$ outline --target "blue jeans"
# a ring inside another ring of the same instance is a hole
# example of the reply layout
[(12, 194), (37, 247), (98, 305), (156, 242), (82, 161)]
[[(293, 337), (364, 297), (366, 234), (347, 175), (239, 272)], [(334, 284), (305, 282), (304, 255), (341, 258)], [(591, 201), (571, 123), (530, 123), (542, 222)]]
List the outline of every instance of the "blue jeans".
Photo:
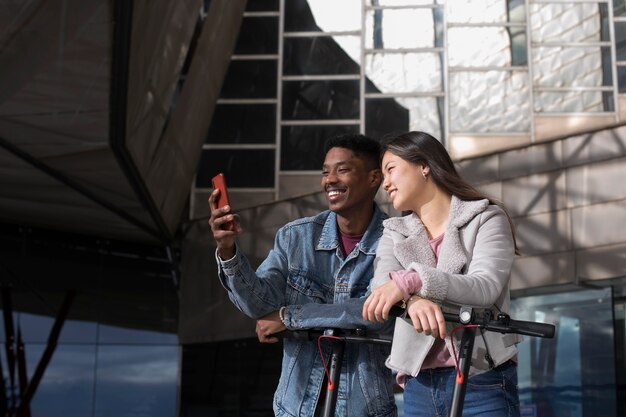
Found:
[[(517, 367), (511, 360), (485, 373), (471, 377), (468, 381), (464, 400), (463, 417), (479, 416), (484, 417), (519, 417), (519, 401), (517, 389)], [(452, 367), (421, 370), (417, 377), (407, 379), (404, 392), (404, 416), (409, 417), (444, 417), (449, 416), (456, 376), (456, 369)]]

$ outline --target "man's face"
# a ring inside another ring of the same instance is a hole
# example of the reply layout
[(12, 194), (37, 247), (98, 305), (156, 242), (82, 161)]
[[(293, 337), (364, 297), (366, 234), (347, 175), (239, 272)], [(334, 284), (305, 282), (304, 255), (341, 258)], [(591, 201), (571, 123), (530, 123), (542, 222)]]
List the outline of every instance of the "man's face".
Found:
[(349, 149), (338, 147), (334, 147), (327, 152), (323, 166), (321, 185), (326, 194), (329, 209), (341, 215), (346, 214), (355, 209), (360, 210), (372, 204), (375, 193), (379, 185), (376, 174), (377, 169), (368, 169), (364, 160), (359, 158)]

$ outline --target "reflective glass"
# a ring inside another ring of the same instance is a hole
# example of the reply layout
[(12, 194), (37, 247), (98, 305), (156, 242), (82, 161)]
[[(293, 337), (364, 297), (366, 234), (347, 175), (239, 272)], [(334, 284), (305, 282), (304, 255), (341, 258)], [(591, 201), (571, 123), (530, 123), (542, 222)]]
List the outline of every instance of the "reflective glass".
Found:
[(605, 73), (610, 71), (611, 66), (603, 66), (603, 56), (610, 55), (609, 48), (591, 47), (538, 47), (533, 49), (533, 69), (534, 85), (544, 87), (595, 87), (612, 85), (612, 78)]
[(281, 170), (286, 171), (300, 171), (300, 170), (321, 172), (324, 156), (324, 147), (327, 140), (336, 135), (348, 133), (359, 133), (359, 125), (335, 125), (333, 126), (285, 126), (282, 128), (281, 147)]
[(206, 142), (213, 144), (256, 143), (274, 143), (276, 140), (276, 104), (218, 104), (215, 108)]
[(599, 9), (601, 21), (601, 29), (600, 40), (604, 42), (612, 42), (610, 30), (612, 22), (609, 15), (609, 6), (604, 3), (599, 3)]
[(359, 119), (359, 101), (360, 89), (358, 80), (350, 81), (289, 81), (283, 83), (282, 119), (290, 120), (349, 119)]
[(448, 30), (448, 42), (449, 66), (462, 67), (509, 66), (512, 64), (511, 55), (512, 41), (506, 27), (453, 27)]
[(94, 417), (169, 417), (177, 415), (177, 391), (179, 346), (100, 346), (97, 353), (97, 361), (95, 411)]
[(366, 116), (366, 134), (374, 138), (378, 139), (392, 132), (412, 130), (424, 131), (438, 138), (442, 138), (443, 102), (442, 98), (430, 97), (411, 98), (399, 97), (397, 98), (383, 98), (367, 99), (365, 108)]
[(618, 78), (619, 92), (622, 93), (626, 93), (626, 67), (624, 66), (618, 66), (617, 68), (618, 74)]
[(595, 91), (568, 91), (564, 92), (535, 92), (534, 97), (535, 111), (546, 113), (570, 113), (590, 112), (588, 113), (613, 111), (614, 107), (613, 94), (609, 92)]
[(376, 92), (391, 93), (426, 92), (439, 92), (443, 90), (441, 65), (442, 55), (438, 53), (404, 53), (383, 52), (365, 55), (365, 74), (371, 83), (366, 83), (366, 92), (371, 93)]
[(535, 42), (556, 42), (560, 43), (571, 42), (597, 42), (601, 40), (601, 15), (598, 3), (582, 3), (565, 2), (561, 3), (530, 3), (530, 27), (531, 39)]
[(626, 0), (613, 0), (613, 12), (614, 16), (619, 17), (626, 16)]
[(230, 63), (222, 88), (220, 95), (221, 98), (275, 98), (277, 93), (277, 61), (273, 60), (235, 60)]
[(454, 72), (450, 74), (450, 106), (449, 110), (450, 124), (450, 132), (472, 132), (476, 133), (493, 132), (530, 132), (530, 121), (532, 115), (530, 109), (530, 84), (527, 72), (509, 71), (476, 72)]
[(196, 176), (196, 186), (199, 187), (211, 188), (211, 178), (220, 171), (226, 175), (229, 187), (240, 187), (245, 188), (263, 187), (274, 187), (274, 167), (275, 151), (272, 149), (210, 149), (202, 152)]
[(103, 344), (112, 343), (126, 343), (151, 344), (169, 344), (176, 345), (178, 342), (177, 334), (164, 332), (140, 329), (136, 329), (105, 325), (101, 324), (99, 327), (98, 342)]
[(288, 37), (284, 39), (283, 75), (305, 75), (360, 74), (360, 37), (354, 36), (322, 36), (318, 37)]
[(616, 59), (619, 61), (626, 61), (626, 22), (615, 22), (614, 27), (615, 31), (615, 37)]
[(508, 22), (526, 22), (526, 15), (525, 0), (507, 0), (508, 8)]
[(504, 23), (508, 21), (507, 1), (503, 0), (456, 0), (448, 3), (447, 16), (449, 22), (456, 23)]
[(279, 0), (248, 0), (246, 3), (246, 11), (279, 11)]
[(528, 63), (527, 42), (526, 31), (525, 27), (508, 27), (507, 30), (511, 43), (511, 64), (514, 66), (526, 66)]
[(278, 51), (278, 17), (245, 17), (242, 21), (240, 30), (234, 52), (234, 54), (276, 54)]
[[(31, 402), (31, 416), (60, 417), (81, 417), (93, 415), (93, 406), (95, 382), (96, 360), (96, 345), (74, 345), (60, 344), (55, 350), (48, 364), (35, 394)], [(30, 381), (46, 347), (44, 344), (25, 344), (25, 354), (27, 361), (27, 369)], [(171, 389), (175, 390), (176, 385), (172, 384)]]
[[(18, 325), (21, 331), (24, 343), (46, 343), (54, 325), (55, 319), (54, 317), (29, 314), (27, 313), (18, 313)], [(93, 322), (74, 320), (66, 320), (63, 324), (61, 332), (59, 336), (59, 343), (96, 343), (97, 324)]]
[(409, 131), (410, 118), (409, 109), (401, 105), (396, 98), (390, 98), (370, 99), (366, 99), (365, 110), (366, 121), (365, 128), (365, 134), (371, 138), (379, 139), (392, 132), (397, 131)]
[(518, 382), (522, 416), (586, 416), (592, 410), (591, 414), (606, 417), (616, 416), (615, 362), (613, 316), (611, 288), (597, 290), (591, 290), (521, 298), (512, 301), (511, 318), (518, 320), (534, 321), (557, 324), (555, 338), (550, 339), (525, 336), (519, 347), (518, 362)]
[(424, 5), (428, 5), (433, 4), (438, 2), (438, 0), (366, 0), (366, 4), (369, 6), (407, 6)]
[(284, 29), (286, 32), (319, 31), (328, 32), (361, 30), (361, 0), (287, 0), (285, 3), (285, 18)]
[(439, 14), (435, 9), (406, 9), (370, 10), (366, 12), (365, 31), (365, 48), (370, 49), (428, 48), (436, 46), (435, 20)]

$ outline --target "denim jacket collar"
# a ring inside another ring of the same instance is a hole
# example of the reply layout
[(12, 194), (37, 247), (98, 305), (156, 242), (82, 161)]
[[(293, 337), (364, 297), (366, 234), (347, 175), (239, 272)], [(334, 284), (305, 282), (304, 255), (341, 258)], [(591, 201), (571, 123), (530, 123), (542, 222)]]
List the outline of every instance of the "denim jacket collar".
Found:
[[(383, 227), (380, 220), (389, 217), (383, 212), (382, 212), (377, 204), (373, 202), (374, 206), (374, 212), (369, 225), (359, 244), (359, 249), (364, 253), (370, 255), (375, 254), (379, 238), (381, 236)], [(323, 229), (315, 250), (336, 250), (339, 245), (339, 232), (337, 224), (337, 216), (335, 212), (330, 211), (324, 224)]]

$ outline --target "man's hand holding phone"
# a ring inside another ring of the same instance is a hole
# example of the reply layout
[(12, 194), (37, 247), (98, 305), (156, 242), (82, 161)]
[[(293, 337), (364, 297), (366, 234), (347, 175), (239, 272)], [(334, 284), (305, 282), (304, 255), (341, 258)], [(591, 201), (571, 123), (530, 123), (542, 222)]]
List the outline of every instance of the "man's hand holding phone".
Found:
[(239, 220), (237, 215), (232, 213), (230, 204), (224, 175), (221, 173), (212, 178), (212, 182), (214, 190), (209, 197), (209, 204), (211, 211), (209, 222), (214, 238), (216, 242), (219, 256), (224, 260), (232, 258), (235, 253), (235, 236), (240, 233)]

